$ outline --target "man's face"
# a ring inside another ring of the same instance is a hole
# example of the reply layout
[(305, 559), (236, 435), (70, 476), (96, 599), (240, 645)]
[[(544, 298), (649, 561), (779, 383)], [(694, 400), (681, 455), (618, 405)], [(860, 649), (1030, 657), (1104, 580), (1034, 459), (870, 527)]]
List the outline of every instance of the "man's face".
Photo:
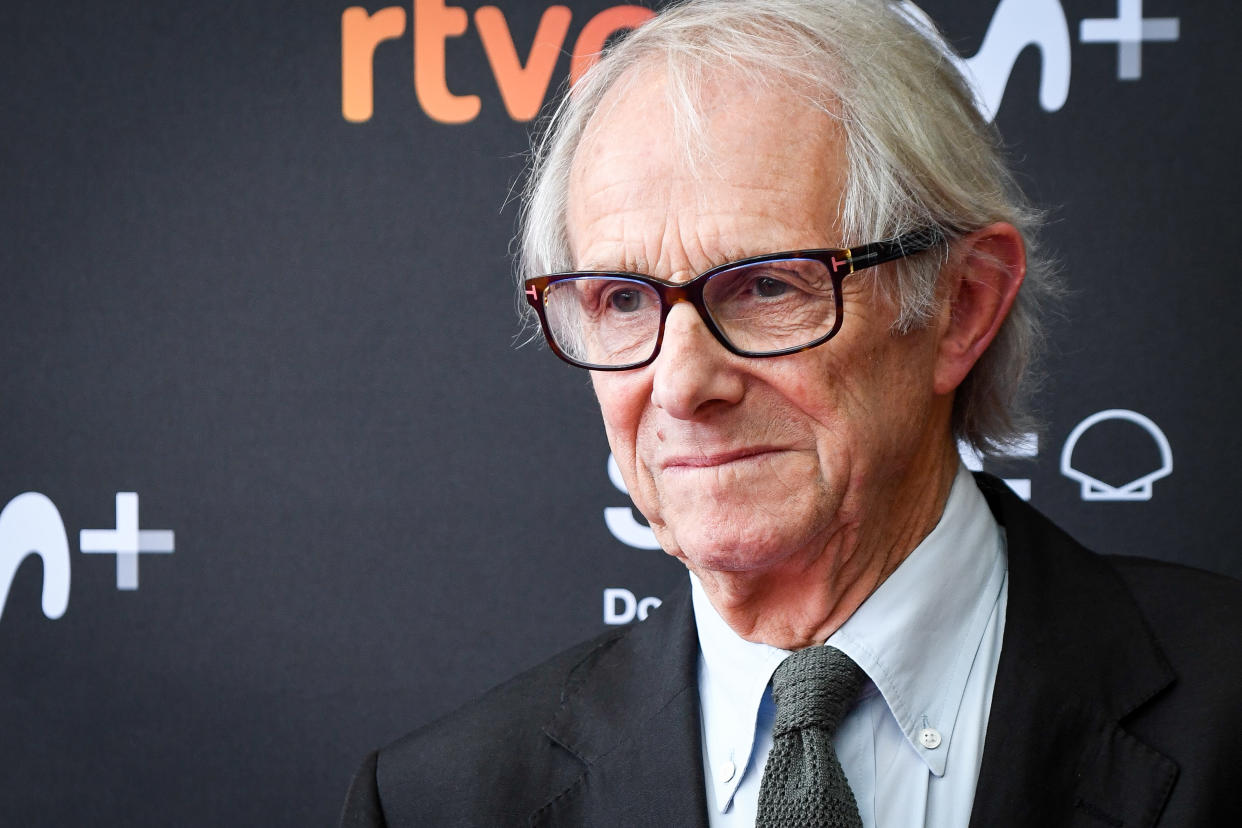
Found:
[[(803, 353), (764, 359), (734, 357), (714, 339), (689, 303), (677, 304), (668, 316), (661, 352), (652, 365), (632, 371), (592, 373), (612, 451), (634, 500), (665, 548), (695, 570), (760, 571), (773, 567), (801, 565), (854, 534), (870, 521), (883, 521), (893, 495), (914, 470), (943, 455), (946, 404), (932, 393), (935, 344), (929, 332), (893, 335), (894, 308), (856, 276), (844, 280), (844, 324), (834, 340)], [(725, 261), (766, 253), (840, 245), (837, 216), (846, 171), (843, 136), (832, 119), (790, 93), (757, 92), (730, 80), (708, 90), (706, 151), (691, 164), (677, 142), (659, 74), (645, 73), (621, 95), (614, 91), (599, 109), (575, 160), (569, 191), (570, 243), (576, 269), (621, 269), (682, 281)]]

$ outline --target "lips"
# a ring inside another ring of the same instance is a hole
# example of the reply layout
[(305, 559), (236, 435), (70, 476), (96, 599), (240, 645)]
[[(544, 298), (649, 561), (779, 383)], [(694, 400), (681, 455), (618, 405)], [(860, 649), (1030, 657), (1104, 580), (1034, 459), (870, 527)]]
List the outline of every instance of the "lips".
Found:
[(759, 446), (702, 454), (690, 454), (674, 456), (667, 459), (661, 464), (661, 468), (665, 470), (693, 469), (712, 468), (747, 460), (782, 451), (781, 447)]

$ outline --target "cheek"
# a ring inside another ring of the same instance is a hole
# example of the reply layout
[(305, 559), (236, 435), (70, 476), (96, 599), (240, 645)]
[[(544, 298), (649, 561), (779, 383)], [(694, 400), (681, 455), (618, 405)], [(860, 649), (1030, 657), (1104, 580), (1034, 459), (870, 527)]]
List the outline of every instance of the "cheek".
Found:
[(638, 433), (646, 403), (650, 398), (649, 384), (641, 382), (641, 374), (613, 374), (601, 372), (592, 374), (592, 381), (610, 446), (626, 480), (632, 486), (632, 479)]
[(780, 375), (772, 377), (770, 384), (784, 404), (798, 411), (800, 415), (813, 423), (816, 431), (825, 436), (836, 434), (843, 436), (854, 419), (853, 414), (857, 404), (854, 386), (857, 378), (850, 375), (835, 354), (813, 352), (806, 352), (804, 358), (781, 366)]
[(648, 521), (666, 550), (672, 549), (671, 539), (660, 535), (664, 525), (654, 478), (651, 473), (642, 463), (639, 444), (643, 430), (643, 419), (650, 407), (650, 382), (642, 382), (641, 375), (605, 373), (592, 374), (593, 385), (600, 408), (609, 445), (631, 500)]
[(869, 447), (880, 463), (907, 456), (913, 449), (911, 442), (920, 440), (926, 427), (933, 395), (931, 387), (934, 371), (923, 337), (915, 332), (891, 339), (869, 353), (869, 364), (860, 375), (855, 394), (859, 402), (858, 435)]
[(867, 456), (886, 453), (884, 445), (896, 431), (906, 431), (905, 427), (894, 428), (895, 424), (918, 417), (921, 353), (905, 347), (906, 343), (889, 337), (886, 332), (870, 338), (859, 337), (826, 343), (822, 355), (815, 350), (806, 353), (808, 358), (782, 372), (778, 391), (815, 424), (821, 462), (839, 473), (856, 462), (866, 465)]

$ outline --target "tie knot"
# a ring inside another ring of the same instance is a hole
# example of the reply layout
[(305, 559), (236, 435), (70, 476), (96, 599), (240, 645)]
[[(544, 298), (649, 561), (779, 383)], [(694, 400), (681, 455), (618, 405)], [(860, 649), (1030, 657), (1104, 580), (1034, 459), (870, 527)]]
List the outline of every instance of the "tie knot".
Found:
[(857, 694), (862, 682), (863, 672), (847, 655), (832, 646), (814, 646), (792, 653), (777, 668), (772, 679), (773, 696), (776, 707), (774, 726), (774, 736), (800, 729), (811, 727), (823, 728), (830, 734), (834, 733), (842, 717)]

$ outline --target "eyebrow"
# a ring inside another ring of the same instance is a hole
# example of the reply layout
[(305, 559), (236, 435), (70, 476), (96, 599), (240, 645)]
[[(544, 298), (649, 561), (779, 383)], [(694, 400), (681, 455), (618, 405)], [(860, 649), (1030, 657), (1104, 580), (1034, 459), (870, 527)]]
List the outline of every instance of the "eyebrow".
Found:
[[(742, 247), (729, 248), (727, 253), (722, 257), (712, 257), (706, 267), (699, 269), (687, 268), (687, 281), (703, 273), (723, 265), (751, 258), (795, 250), (824, 249), (844, 249), (829, 245), (793, 247), (765, 247), (753, 249)], [(573, 265), (572, 271), (628, 274), (659, 278), (647, 264), (645, 260), (625, 257), (620, 266), (598, 264), (594, 262), (583, 265)]]

